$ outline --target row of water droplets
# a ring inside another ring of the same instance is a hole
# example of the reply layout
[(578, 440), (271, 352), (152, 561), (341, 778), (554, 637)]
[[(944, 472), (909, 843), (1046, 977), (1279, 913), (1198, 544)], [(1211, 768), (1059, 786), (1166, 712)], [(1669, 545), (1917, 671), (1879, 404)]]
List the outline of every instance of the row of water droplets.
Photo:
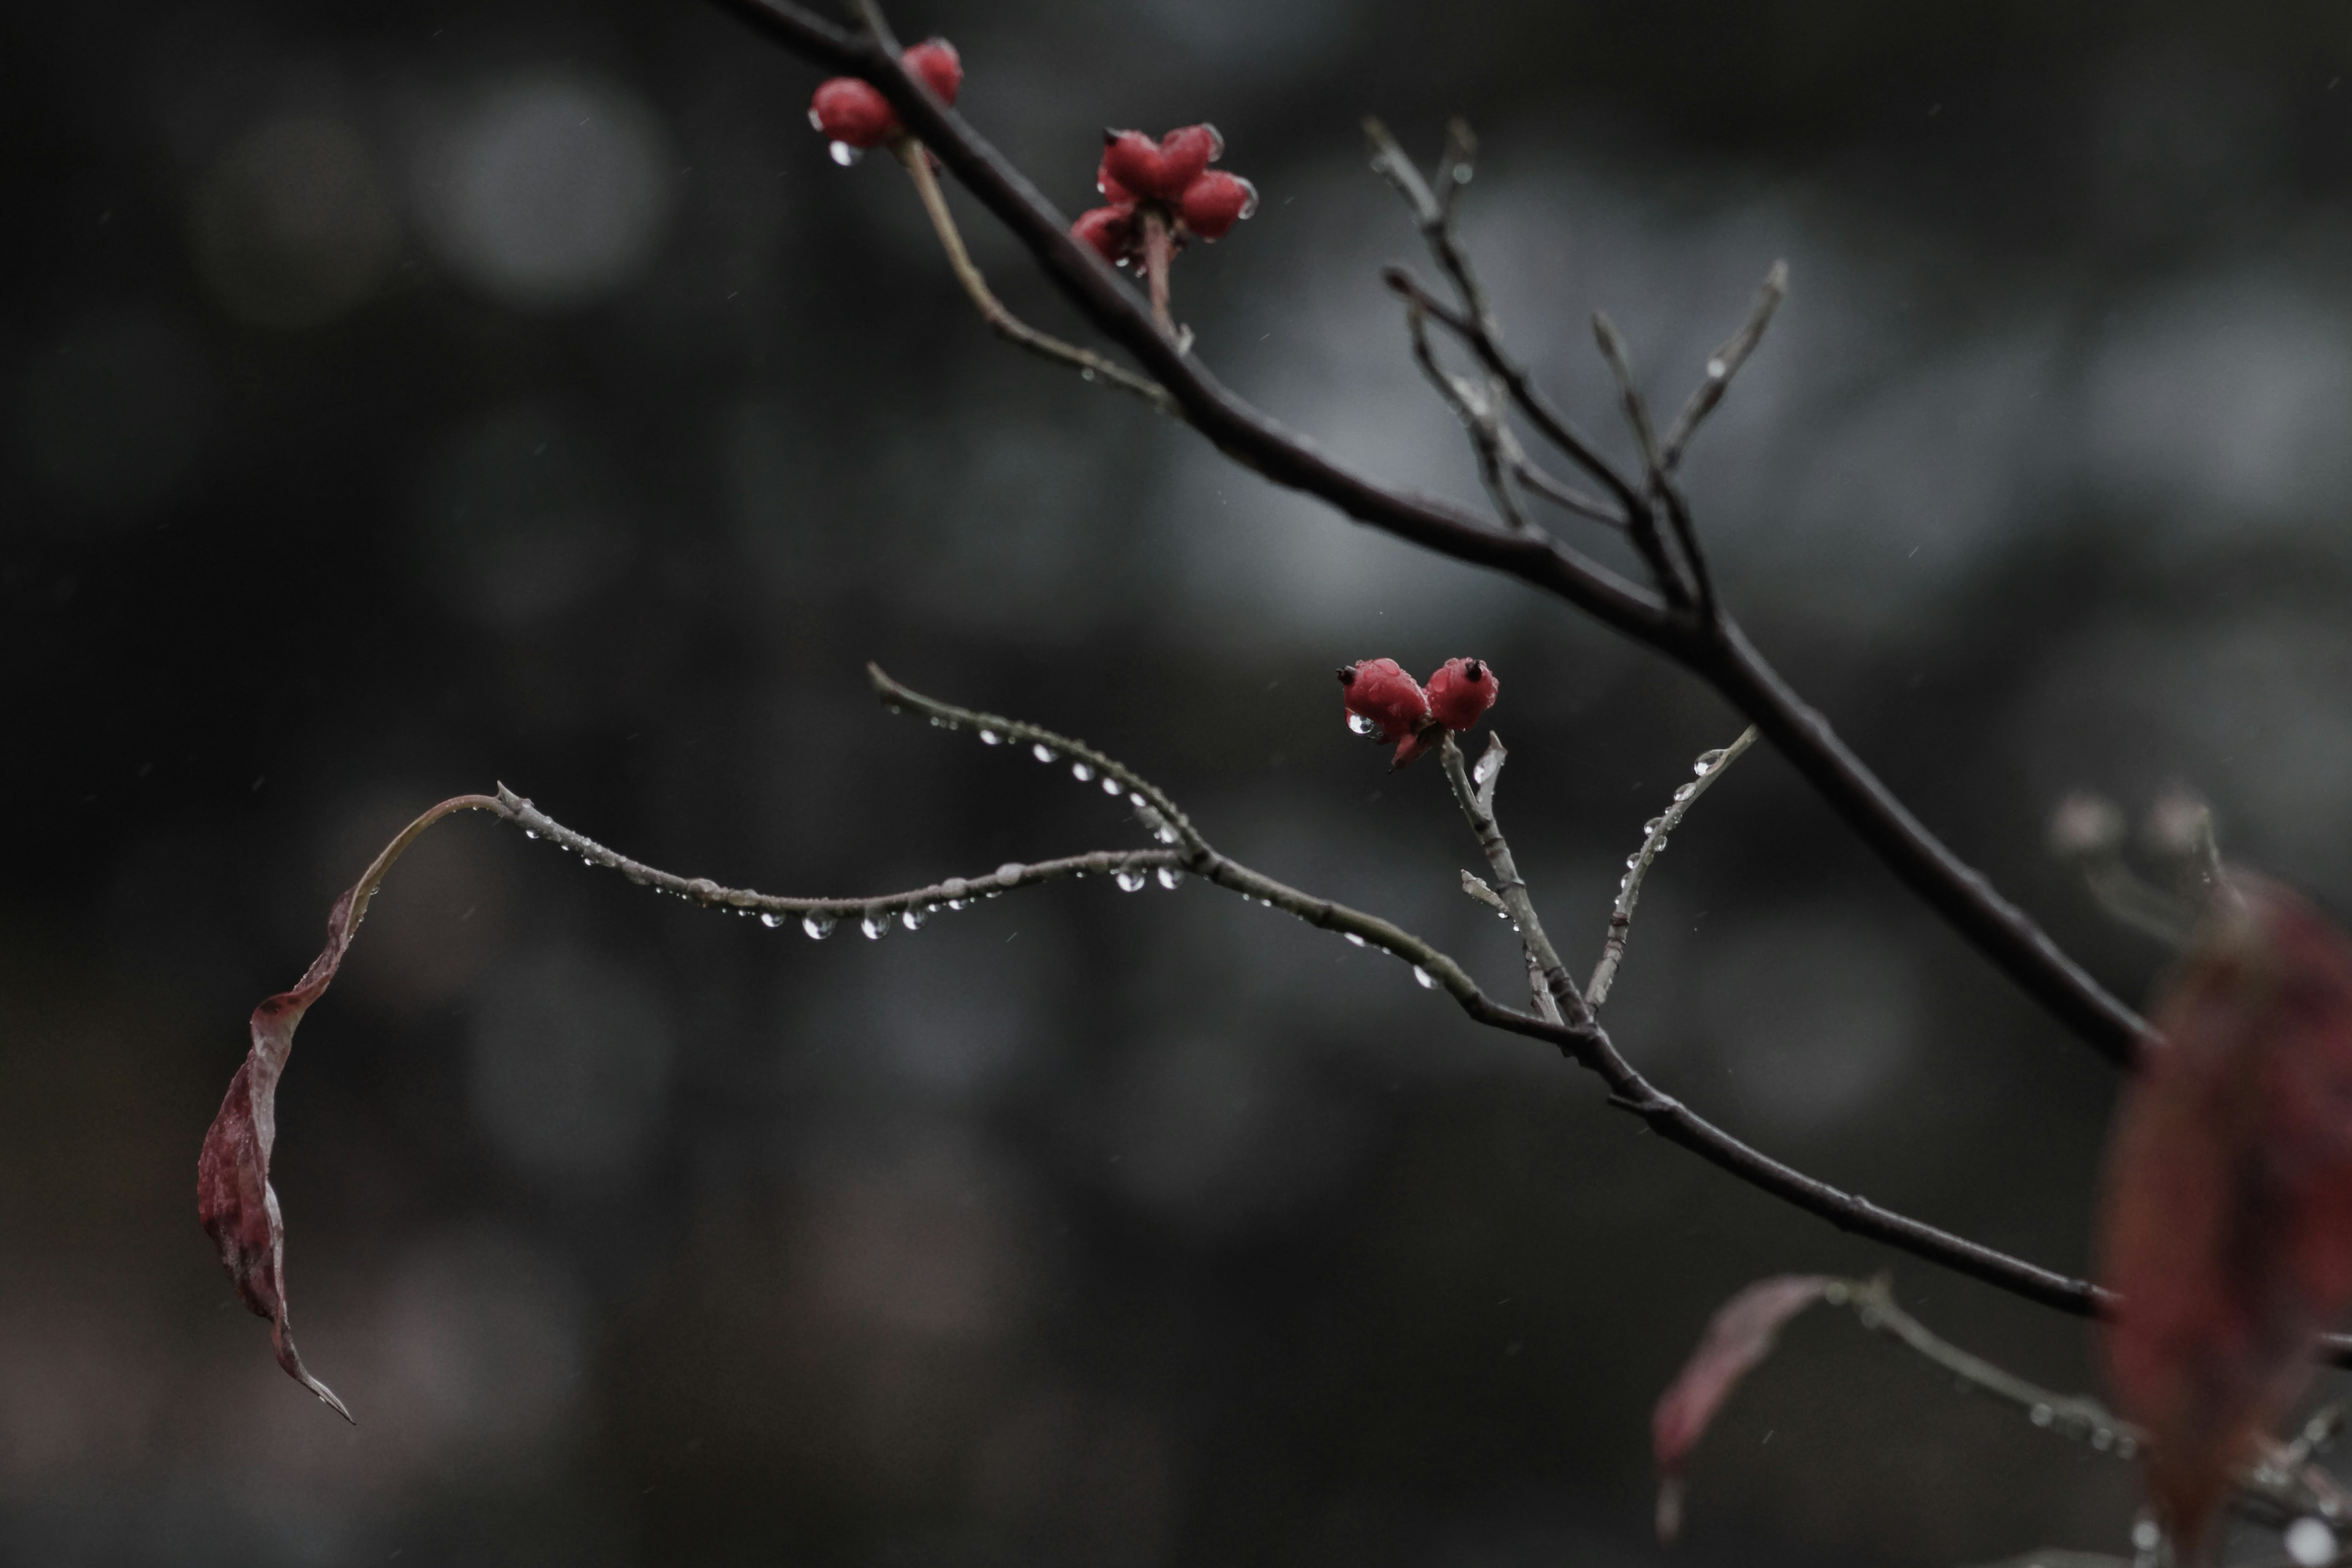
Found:
[(1701, 787), (1699, 784), (1721, 765), (1728, 748), (1714, 748), (1701, 754), (1693, 763), (1695, 781), (1683, 784), (1675, 792), (1670, 811), (1649, 820), (1643, 826), (1644, 843), (1628, 858), (1620, 884), (1621, 895), (1630, 890), (1633, 879), (1645, 858), (1653, 857), (1668, 847), (1669, 836), (1663, 830), (1669, 826), (1678, 808), (1686, 806)]

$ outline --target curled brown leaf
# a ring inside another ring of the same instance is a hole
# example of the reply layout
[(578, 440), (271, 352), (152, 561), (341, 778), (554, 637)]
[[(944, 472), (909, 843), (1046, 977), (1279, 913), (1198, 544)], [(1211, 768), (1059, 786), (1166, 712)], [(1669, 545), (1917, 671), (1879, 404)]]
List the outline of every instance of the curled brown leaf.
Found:
[(510, 815), (499, 801), (484, 795), (463, 795), (442, 802), (414, 820), (381, 851), (358, 882), (341, 895), (329, 913), (327, 943), (292, 990), (266, 998), (251, 1015), (249, 1054), (236, 1070), (201, 1149), (198, 1166), (198, 1212), (239, 1295), (256, 1314), (269, 1320), (276, 1358), (284, 1370), (347, 1420), (353, 1419), (341, 1399), (305, 1369), (290, 1334), (284, 1277), (284, 1237), (280, 1206), (268, 1175), (276, 1132), (274, 1096), (299, 1021), (332, 982), (374, 894), (393, 863), (432, 824), (457, 811), (474, 809)]

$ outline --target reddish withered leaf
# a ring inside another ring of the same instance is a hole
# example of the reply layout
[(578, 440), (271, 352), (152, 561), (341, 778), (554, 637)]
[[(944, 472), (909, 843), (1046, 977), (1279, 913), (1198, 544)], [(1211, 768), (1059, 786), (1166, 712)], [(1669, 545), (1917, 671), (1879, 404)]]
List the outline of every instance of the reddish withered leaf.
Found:
[(1779, 1276), (1749, 1284), (1717, 1310), (1694, 1353), (1654, 1407), (1653, 1421), (1654, 1458), (1660, 1479), (1656, 1529), (1662, 1541), (1672, 1542), (1679, 1534), (1684, 1468), (1689, 1457), (1741, 1378), (1769, 1352), (1783, 1324), (1819, 1299), (1836, 1281), (1822, 1276)]
[(284, 1279), (284, 1237), (278, 1200), (268, 1178), (276, 1130), (274, 1095), (300, 1019), (329, 987), (381, 881), (391, 866), (427, 826), (456, 811), (479, 808), (505, 815), (497, 799), (467, 795), (445, 801), (415, 819), (378, 855), (358, 883), (340, 897), (328, 916), (328, 942), (293, 989), (266, 999), (251, 1015), (249, 1055), (236, 1071), (199, 1153), (198, 1217), (217, 1246), (224, 1265), (243, 1300), (257, 1314), (270, 1320), (277, 1360), (284, 1370), (349, 1421), (352, 1418), (343, 1403), (304, 1368), (289, 1333)]
[(2151, 1022), (2158, 1035), (2121, 1106), (2108, 1156), (2101, 1231), (2102, 1279), (2122, 1300), (2104, 1340), (2109, 1373), (2118, 1405), (2152, 1436), (2144, 1463), (2152, 1500), (2167, 1527), (2192, 1560), (2237, 1468), (2307, 1383), (2315, 1337), (2352, 1304), (2352, 945), (2299, 897), (2278, 886), (2240, 874), (2200, 933)]

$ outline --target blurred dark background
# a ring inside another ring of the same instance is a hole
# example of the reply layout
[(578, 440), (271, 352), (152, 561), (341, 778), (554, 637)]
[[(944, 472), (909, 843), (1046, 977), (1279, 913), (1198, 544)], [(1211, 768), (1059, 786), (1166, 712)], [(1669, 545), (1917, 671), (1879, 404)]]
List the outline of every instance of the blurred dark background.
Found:
[[(809, 940), (653, 897), (476, 817), (441, 826), (400, 867), (285, 1080), (278, 1166), (299, 1342), (362, 1423), (349, 1429), (278, 1373), (194, 1222), (192, 1163), (258, 999), (301, 972), (334, 893), (425, 804), (504, 779), (583, 831), (669, 868), (786, 892), (869, 892), (1140, 837), (1111, 803), (1061, 773), (881, 712), (860, 668), (1083, 735), (1165, 783), (1231, 853), (1416, 927), (1510, 990), (1508, 933), (1457, 891), (1476, 854), (1432, 767), (1394, 775), (1339, 727), (1333, 664), (1484, 653), (1505, 676), (1503, 812), (1557, 935), (1589, 963), (1621, 860), (1697, 753), (1740, 726), (1695, 682), (1512, 584), (1417, 555), (1222, 462), (1189, 432), (996, 344), (956, 290), (896, 167), (835, 168), (802, 118), (814, 73), (692, 3), (99, 4), (0, 15), (0, 1559), (14, 1563), (1535, 1564), (1650, 1562), (1646, 1409), (1719, 1300), (1760, 1273), (1892, 1267), (1905, 1300), (1950, 1335), (2063, 1388), (2093, 1381), (2084, 1328), (1837, 1236), (1644, 1136), (1570, 1068), (1473, 1026), (1394, 965), (1214, 892), (1057, 885), (876, 942)], [(1591, 426), (1614, 428), (1585, 320), (1608, 308), (1664, 402), (1678, 398), (1779, 256), (1794, 292), (1690, 468), (1724, 584), (1758, 639), (1917, 809), (2126, 995), (2144, 994), (2163, 954), (2104, 922), (2041, 850), (2042, 820), (2066, 788), (2206, 794), (2231, 852), (2338, 903), (2352, 890), (2351, 351), (2352, 16), (2331, 5), (1401, 4), (1396, 0), (1013, 0), (898, 11), (963, 48), (966, 111), (1072, 213), (1087, 203), (1100, 126), (1217, 121), (1265, 206), (1228, 241), (1181, 258), (1175, 297), (1209, 364), (1274, 414), (1389, 480), (1475, 497), (1456, 426), (1417, 380), (1374, 268), (1414, 245), (1356, 129), (1373, 110), (1423, 151), (1463, 111), (1487, 148), (1465, 219), (1517, 342)], [(2055, 1266), (2080, 1269), (2112, 1075), (1916, 907), (1762, 748), (1704, 802), (1653, 878), (1611, 1014), (1620, 1040), (1668, 1087), (1769, 1150), (1885, 1202)], [(1685, 1562), (1963, 1563), (2051, 1543), (2122, 1551), (2133, 1479), (1829, 1318), (1801, 1322), (1701, 1453)], [(1017, 310), (1080, 331), (960, 195), (979, 260)]]

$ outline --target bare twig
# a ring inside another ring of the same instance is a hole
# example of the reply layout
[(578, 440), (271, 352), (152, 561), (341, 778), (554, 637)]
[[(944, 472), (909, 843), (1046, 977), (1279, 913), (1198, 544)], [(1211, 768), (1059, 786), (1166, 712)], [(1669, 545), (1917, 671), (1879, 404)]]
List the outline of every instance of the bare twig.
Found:
[[(1614, 494), (1629, 514), (1639, 507), (1633, 487), (1538, 389), (1528, 371), (1512, 361), (1502, 344), (1501, 328), (1483, 283), (1453, 231), (1454, 196), (1471, 176), (1475, 143), (1464, 121), (1454, 121), (1440, 167), (1441, 198), (1422, 176), (1410, 157), (1378, 119), (1367, 116), (1363, 128), (1374, 152), (1373, 168), (1389, 179), (1405, 202), (1434, 260), (1454, 287), (1463, 312), (1443, 317), (1504, 384), (1517, 405), (1559, 451)], [(1385, 275), (1393, 289), (1403, 269), (1391, 268)]]
[[(2132, 1060), (2146, 1025), (1921, 825), (1784, 681), (1727, 616), (1708, 625), (1559, 542), (1490, 527), (1459, 509), (1388, 489), (1337, 463), (1238, 397), (1161, 332), (1144, 306), (1099, 257), (1068, 235), (1066, 219), (953, 109), (941, 105), (903, 68), (887, 31), (853, 32), (826, 22), (790, 0), (718, 0), (763, 35), (828, 70), (861, 76), (882, 91), (908, 126), (1033, 255), (1065, 296), (1176, 398), (1188, 421), (1227, 455), (1277, 484), (1311, 492), (1354, 519), (1448, 557), (1505, 572), (1585, 610), (1628, 637), (1675, 658), (1704, 678), (1754, 722), (1853, 831), (1927, 904), (2084, 1040), (2117, 1063)], [(1519, 371), (1487, 363), (1548, 440), (1568, 427)], [(1609, 491), (1628, 503), (1636, 499), (1622, 478)]]
[(1177, 331), (1171, 313), (1170, 279), (1174, 246), (1166, 220), (1155, 207), (1147, 207), (1143, 214), (1145, 238), (1144, 265), (1151, 315), (1155, 324), (1173, 340)]
[(1516, 531), (1536, 531), (1510, 487), (1517, 468), (1525, 461), (1508, 430), (1494, 410), (1492, 399), (1465, 379), (1449, 375), (1436, 360), (1427, 332), (1425, 313), (1409, 304), (1407, 310), (1408, 330), (1415, 364), (1459, 419), (1473, 447), (1482, 483), (1503, 521)]
[(1165, 388), (1088, 350), (1069, 343), (1024, 323), (992, 294), (983, 277), (971, 258), (922, 145), (911, 137), (900, 139), (892, 149), (912, 180), (954, 273), (985, 322), (997, 335), (1045, 360), (1076, 368), (1087, 380), (1097, 380), (1144, 400), (1163, 414), (1181, 419), (1181, 410)]
[[(1645, 479), (1644, 504), (1633, 512), (1630, 524), (1635, 542), (1651, 563), (1658, 585), (1672, 598), (1695, 603), (1703, 619), (1712, 622), (1716, 615), (1709, 575), (1685, 507), (1673, 491), (1671, 479), (1661, 464), (1652, 423), (1622, 336), (1605, 313), (1595, 312), (1592, 321), (1597, 344), (1619, 388), (1622, 405), (1643, 459)], [(1667, 516), (1682, 557), (1679, 567), (1674, 565), (1659, 534), (1657, 520), (1661, 510)]]
[(1698, 426), (1721, 400), (1732, 378), (1757, 346), (1787, 291), (1788, 268), (1785, 260), (1776, 261), (1757, 292), (1747, 321), (1708, 360), (1703, 379), (1673, 422), (1658, 455), (1661, 467), (1669, 473), (1675, 469)]
[(1603, 948), (1585, 993), (1588, 1004), (1596, 1010), (1605, 1004), (1629, 940), (1632, 919), (1646, 873), (1672, 833), (1696, 800), (1756, 741), (1758, 731), (1751, 725), (1728, 746), (1704, 753), (1694, 763), (1695, 778), (1677, 788), (1666, 811), (1645, 825), (1643, 844), (1629, 859), (1612, 910)]
[(1495, 877), (1494, 891), (1511, 919), (1549, 994), (1568, 1023), (1579, 1024), (1588, 1017), (1583, 999), (1545, 932), (1529, 891), (1492, 810), (1492, 782), (1505, 754), (1498, 741), (1490, 741), (1489, 756), (1494, 762), (1485, 784), (1475, 782), (1466, 769), (1460, 747), (1450, 731), (1442, 738), (1439, 750), (1444, 772)]

